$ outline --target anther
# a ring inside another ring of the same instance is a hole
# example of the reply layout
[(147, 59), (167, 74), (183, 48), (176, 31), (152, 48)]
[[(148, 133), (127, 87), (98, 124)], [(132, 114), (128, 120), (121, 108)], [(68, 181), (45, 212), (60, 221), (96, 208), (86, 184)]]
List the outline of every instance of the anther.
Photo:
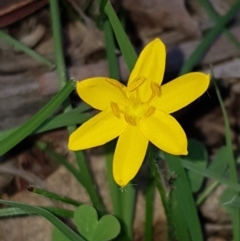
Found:
[(118, 118), (120, 118), (120, 110), (118, 105), (117, 104), (117, 103), (111, 101), (110, 104), (111, 109), (114, 115)]
[(136, 120), (134, 117), (127, 115), (129, 114), (124, 114), (124, 115), (126, 122), (134, 126), (136, 126), (137, 125)]
[(117, 81), (114, 81), (116, 80), (106, 78), (106, 81), (110, 84), (117, 88), (119, 91), (120, 89), (121, 94), (125, 97), (127, 98), (127, 96), (125, 92), (125, 89), (124, 89), (126, 86)]
[(152, 106), (151, 105), (145, 113), (144, 116), (147, 117), (148, 117), (154, 114), (155, 110), (155, 107)]
[(146, 81), (146, 78), (142, 77), (136, 77), (135, 80), (134, 78), (132, 82), (131, 80), (131, 83), (127, 88), (128, 91), (131, 92), (137, 88), (141, 85)]
[(150, 86), (151, 84), (152, 93), (155, 95), (160, 96), (161, 92), (160, 87), (157, 83), (154, 82), (151, 82)]
[(118, 88), (122, 88), (125, 86), (119, 82), (112, 79), (106, 78), (106, 81), (110, 84)]

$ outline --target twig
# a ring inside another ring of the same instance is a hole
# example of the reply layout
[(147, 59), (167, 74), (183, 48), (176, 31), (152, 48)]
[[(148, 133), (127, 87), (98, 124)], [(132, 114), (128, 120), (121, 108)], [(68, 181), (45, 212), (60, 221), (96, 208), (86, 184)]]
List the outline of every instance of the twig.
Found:
[(40, 178), (34, 174), (20, 169), (15, 168), (1, 167), (0, 165), (0, 173), (11, 175), (15, 176), (20, 177), (27, 181), (31, 184), (35, 185), (43, 189), (48, 189), (46, 183)]

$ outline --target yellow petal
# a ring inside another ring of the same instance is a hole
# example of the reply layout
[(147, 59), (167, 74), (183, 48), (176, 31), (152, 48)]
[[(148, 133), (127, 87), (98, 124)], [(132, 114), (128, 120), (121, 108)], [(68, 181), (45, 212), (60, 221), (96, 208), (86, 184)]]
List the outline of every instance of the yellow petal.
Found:
[(77, 87), (77, 91), (80, 97), (87, 103), (93, 107), (100, 110), (103, 110), (109, 107), (111, 101), (119, 104), (126, 105), (126, 104), (128, 100), (126, 97), (126, 86), (125, 86), (118, 81), (113, 79), (101, 77), (98, 77), (94, 78), (90, 78), (82, 81), (78, 81), (76, 87)]
[(142, 100), (145, 101), (148, 99), (151, 94), (151, 90), (150, 86), (151, 80), (159, 85), (160, 85), (162, 81), (165, 69), (166, 53), (165, 45), (163, 43), (160, 39), (155, 39), (146, 46), (142, 51), (136, 63), (134, 68), (131, 73), (128, 83), (128, 86), (132, 86), (131, 85), (136, 79), (140, 78), (144, 78), (148, 81), (145, 81), (139, 88), (139, 93)]
[(113, 175), (116, 182), (119, 186), (126, 186), (130, 180), (134, 178), (141, 166), (145, 156), (147, 148), (148, 142), (147, 138), (143, 135), (137, 126), (133, 126), (129, 125), (127, 129), (121, 134), (118, 140), (116, 149), (114, 154), (113, 167)]
[(153, 99), (152, 104), (158, 109), (167, 113), (172, 113), (186, 106), (195, 100), (203, 94), (207, 89), (209, 85), (210, 81), (210, 75), (198, 72), (194, 72), (179, 77), (172, 81), (168, 83), (163, 85), (161, 88), (160, 96)]
[(81, 150), (97, 146), (102, 145), (115, 138), (121, 134), (127, 127), (127, 123), (122, 119), (115, 117), (110, 109), (107, 109), (98, 114), (83, 124), (75, 131), (71, 134), (69, 139), (68, 148), (73, 151)]
[(176, 119), (169, 115), (161, 111), (156, 110), (152, 115), (147, 118), (143, 118), (139, 123), (140, 129), (145, 136), (155, 145), (160, 149), (171, 154), (178, 155), (187, 155), (187, 139), (184, 131), (180, 125), (176, 120)]

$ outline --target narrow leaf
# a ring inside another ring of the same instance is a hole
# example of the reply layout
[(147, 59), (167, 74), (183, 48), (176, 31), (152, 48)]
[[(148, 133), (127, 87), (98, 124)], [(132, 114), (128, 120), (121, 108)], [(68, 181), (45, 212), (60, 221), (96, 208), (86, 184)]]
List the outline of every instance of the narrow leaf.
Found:
[[(238, 176), (236, 164), (234, 157), (232, 142), (231, 137), (231, 131), (229, 122), (226, 110), (222, 100), (220, 92), (216, 82), (213, 75), (213, 78), (212, 78), (215, 89), (220, 105), (223, 115), (225, 128), (226, 144), (228, 156), (228, 160), (227, 158), (229, 169), (229, 173), (230, 179), (236, 183), (237, 185), (238, 181)], [(233, 233), (233, 239), (234, 241), (238, 241), (240, 236), (240, 228), (239, 230), (240, 224), (240, 210), (236, 210), (235, 212), (232, 212)], [(231, 190), (230, 190), (232, 198), (239, 194), (240, 193), (235, 191)], [(240, 1), (237, 2), (240, 3)]]
[(177, 177), (174, 183), (175, 185), (173, 192), (176, 192), (176, 197), (181, 210), (189, 229), (190, 235), (193, 241), (203, 241), (203, 237), (201, 227), (198, 216), (196, 207), (195, 202), (192, 195), (191, 188), (186, 175), (185, 171), (182, 166), (180, 157), (175, 156), (165, 153), (164, 152), (164, 156), (166, 160), (167, 164), (172, 172), (174, 172)]
[(129, 40), (115, 12), (110, 2), (109, 0), (105, 7), (105, 12), (108, 17), (113, 29), (115, 35), (119, 45), (124, 58), (129, 70), (132, 70), (136, 62), (137, 58), (137, 57), (136, 53)]
[(69, 95), (75, 88), (75, 86), (72, 81), (69, 81), (61, 91), (49, 102), (36, 114), (29, 120), (24, 124), (4, 139), (4, 140), (0, 141), (0, 156), (3, 155), (12, 148), (29, 135), (47, 119), (62, 103)]
[(54, 63), (53, 63), (47, 59), (43, 56), (39, 54), (35, 51), (31, 49), (17, 40), (6, 33), (4, 31), (0, 30), (0, 38), (4, 40), (7, 43), (11, 45), (15, 48), (21, 51), (35, 59), (41, 63), (46, 65), (50, 67), (51, 68), (55, 68), (55, 67)]
[(56, 227), (65, 235), (72, 241), (86, 241), (86, 240), (79, 236), (59, 219), (54, 215), (48, 211), (42, 208), (30, 205), (20, 203), (11, 201), (0, 200), (0, 203), (3, 204), (11, 206), (20, 208), (28, 212), (32, 212), (37, 214), (45, 218), (50, 222)]
[(236, 1), (225, 15), (219, 18), (216, 25), (210, 30), (192, 54), (187, 60), (181, 70), (181, 75), (190, 72), (199, 61), (212, 43), (220, 33), (224, 31), (226, 25), (240, 9), (240, 1)]

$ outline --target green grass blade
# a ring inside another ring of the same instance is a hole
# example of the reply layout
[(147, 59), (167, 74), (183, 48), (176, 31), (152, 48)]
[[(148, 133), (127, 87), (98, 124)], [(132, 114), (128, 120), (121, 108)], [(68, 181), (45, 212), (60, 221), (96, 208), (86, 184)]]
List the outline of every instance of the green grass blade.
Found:
[(88, 113), (83, 113), (79, 112), (79, 109), (74, 109), (74, 110), (61, 114), (53, 118), (48, 119), (33, 132), (34, 134), (39, 133), (45, 132), (51, 130), (57, 129), (58, 128), (65, 127), (71, 125), (76, 125), (84, 123), (86, 121), (92, 117), (92, 114)]
[[(36, 130), (31, 133), (33, 134), (40, 133), (59, 128), (69, 126), (67, 125), (72, 125), (81, 124), (87, 120), (92, 116), (90, 113), (84, 113), (82, 112), (91, 108), (88, 106), (83, 107), (79, 107), (69, 112), (60, 114), (54, 117), (46, 119)], [(17, 127), (12, 129), (5, 131), (0, 132), (0, 141), (2, 140), (15, 131), (21, 127)]]
[(63, 46), (62, 41), (62, 33), (61, 29), (62, 29), (60, 20), (60, 16), (59, 1), (57, 0), (51, 0), (49, 1), (50, 7), (50, 12), (52, 23), (53, 38), (55, 59), (57, 66), (57, 74), (60, 88), (62, 88), (66, 83), (67, 79), (65, 63), (64, 54), (62, 47)]
[[(213, 81), (218, 99), (220, 104), (221, 109), (223, 114), (225, 127), (226, 139), (226, 145), (228, 153), (228, 157), (229, 171), (230, 176), (233, 181), (238, 182), (238, 177), (236, 168), (236, 164), (234, 156), (232, 143), (231, 138), (231, 131), (229, 122), (226, 110), (223, 103), (219, 89), (216, 82), (213, 77)], [(240, 235), (239, 236), (240, 238)]]
[(113, 142), (112, 142), (105, 144), (105, 150), (106, 166), (108, 183), (110, 194), (111, 199), (114, 211), (114, 215), (118, 218), (121, 219), (122, 212), (121, 201), (120, 195), (121, 195), (119, 187), (113, 178), (113, 174), (112, 169), (113, 165), (113, 148), (115, 148), (115, 146)]
[(236, 209), (240, 209), (240, 196), (235, 196), (233, 199), (226, 203), (221, 204), (225, 206), (227, 207), (230, 207)]
[(3, 155), (12, 148), (29, 135), (47, 119), (62, 103), (69, 95), (75, 87), (75, 86), (72, 81), (69, 81), (61, 91), (49, 102), (36, 114), (28, 121), (19, 128), (13, 132), (8, 136), (0, 142), (0, 156)]
[(180, 75), (190, 72), (199, 61), (207, 50), (216, 37), (223, 31), (226, 25), (239, 10), (240, 8), (240, 1), (236, 1), (236, 2), (225, 15), (219, 18), (217, 23), (209, 32), (203, 39), (201, 42), (192, 54), (187, 60), (181, 70)]
[[(23, 216), (36, 215), (36, 213), (31, 211), (27, 211), (17, 207), (11, 207), (9, 208), (1, 208), (0, 211), (0, 218), (17, 217)], [(55, 215), (65, 218), (72, 218), (74, 214), (74, 212), (73, 211), (61, 208), (52, 207), (44, 206), (37, 206), (50, 212)]]
[[(118, 41), (119, 44), (124, 56), (129, 51), (133, 51), (131, 44), (122, 44), (123, 40), (127, 42), (129, 41), (122, 27), (120, 22), (115, 13), (109, 1), (105, 1), (101, 1), (100, 6), (103, 10), (105, 6), (103, 5), (107, 3), (105, 11), (108, 15), (109, 19), (105, 20), (103, 27), (104, 28), (107, 50), (107, 55), (109, 67), (109, 73), (111, 78), (119, 79), (119, 75), (118, 62), (115, 51), (114, 36), (113, 37), (112, 27), (114, 32), (117, 39), (121, 37), (121, 41)], [(120, 190), (113, 179), (112, 174), (108, 173), (110, 190), (114, 207), (118, 214), (118, 218), (124, 223), (125, 233), (126, 235), (124, 239), (133, 240), (133, 222), (135, 206), (135, 198), (136, 192), (134, 187), (130, 184), (127, 188), (127, 190), (120, 193)], [(113, 155), (108, 154), (107, 164), (108, 172), (112, 172)], [(130, 52), (130, 55), (124, 59), (132, 68), (135, 62), (134, 57), (135, 55), (132, 56)], [(115, 27), (110, 25), (110, 21), (115, 22)], [(113, 195), (118, 195), (114, 198)]]
[[(210, 0), (198, 0), (200, 4), (204, 7), (209, 16), (217, 23), (219, 20), (220, 16), (209, 1)], [(223, 32), (227, 37), (235, 46), (239, 51), (240, 49), (240, 44), (233, 34), (227, 29), (226, 28)]]
[(174, 191), (171, 195), (171, 210), (172, 218), (174, 221), (174, 226), (170, 228), (174, 229), (172, 231), (171, 229), (172, 235), (172, 237), (176, 237), (172, 239), (169, 239), (169, 241), (175, 240), (184, 241), (196, 241), (192, 239), (191, 239), (187, 223), (184, 217), (183, 211), (182, 210), (179, 206), (177, 199), (177, 195)]
[[(111, 142), (106, 144), (105, 150), (106, 164), (106, 168), (107, 172), (108, 182), (112, 204), (114, 209), (114, 213), (117, 217), (121, 219), (122, 211), (121, 203), (119, 186), (118, 186), (113, 178), (113, 172), (112, 174), (113, 166), (113, 151), (115, 147), (115, 142)], [(120, 78), (119, 73), (118, 61), (115, 50), (115, 45), (113, 31), (110, 23), (108, 19), (105, 19), (103, 24), (103, 28), (105, 36), (106, 47), (106, 51), (108, 63), (109, 76), (114, 79), (118, 79)], [(99, 12), (104, 11), (105, 5), (106, 4), (104, 1), (100, 1), (100, 8)]]
[(155, 185), (153, 184), (149, 184), (147, 187), (146, 193), (145, 196), (146, 203), (145, 210), (145, 217), (144, 234), (144, 241), (149, 241), (153, 240), (153, 221), (154, 203)]
[(115, 52), (115, 46), (113, 33), (112, 28), (110, 24), (109, 20), (105, 20), (103, 26), (105, 35), (106, 49), (108, 64), (109, 76), (114, 79), (119, 80), (120, 78), (119, 72), (118, 59)]
[[(59, 0), (50, 0), (50, 9), (53, 29), (53, 33), (54, 47), (55, 57), (57, 64), (57, 72), (59, 81), (59, 85), (62, 87), (66, 83), (67, 79), (65, 63), (63, 48), (62, 41), (62, 35), (60, 17)], [(92, 201), (96, 208), (102, 212), (104, 212), (105, 208), (101, 198), (99, 194), (93, 179), (88, 167), (86, 163), (86, 160), (82, 152), (75, 152), (76, 160), (80, 170), (81, 170), (81, 175), (77, 175), (82, 177), (77, 179), (83, 185), (89, 194)], [(68, 112), (72, 110), (72, 106), (68, 98), (64, 103), (64, 112)], [(76, 128), (76, 126), (68, 126), (69, 133), (72, 133)]]
[[(114, 209), (115, 214), (123, 223), (124, 221), (125, 226), (130, 225), (127, 229), (129, 233), (129, 229), (132, 229), (132, 223), (134, 212), (134, 208), (130, 210), (133, 206), (133, 201), (134, 203), (135, 197), (128, 197), (129, 202), (121, 202), (121, 194), (119, 186), (116, 183), (113, 177), (113, 172), (112, 174), (113, 166), (113, 151), (115, 147), (115, 143), (114, 141), (107, 144), (105, 149), (107, 174), (111, 198)], [(116, 49), (114, 39), (113, 30), (110, 23), (109, 19), (105, 19), (103, 25), (104, 32), (105, 34), (106, 48), (108, 64), (109, 74), (111, 78), (116, 79), (120, 79), (119, 69), (118, 62), (115, 49)], [(107, 1), (100, 1), (100, 12), (104, 10)], [(128, 216), (123, 210), (129, 209)], [(135, 195), (135, 192), (129, 192), (128, 195)], [(130, 207), (125, 206), (130, 204)], [(131, 237), (132, 233), (129, 234)]]
[(122, 208), (122, 213), (121, 217), (124, 224), (123, 230), (125, 231), (126, 235), (126, 239), (123, 240), (133, 240), (133, 221), (135, 209), (136, 193), (136, 191), (132, 183), (130, 183), (125, 187), (124, 187), (121, 194)]
[(57, 194), (46, 190), (31, 186), (31, 187), (28, 188), (28, 191), (38, 194), (45, 197), (53, 200), (62, 202), (68, 204), (70, 204), (77, 207), (83, 204), (75, 200), (65, 196), (61, 196)]
[[(50, 13), (52, 24), (53, 39), (54, 45), (54, 52), (56, 64), (56, 69), (58, 78), (58, 82), (61, 89), (67, 82), (67, 72), (65, 63), (65, 59), (62, 40), (62, 30), (59, 5), (59, 0), (49, 0), (50, 12)], [(68, 112), (68, 111), (72, 110), (72, 107), (69, 99), (67, 98), (63, 104), (64, 110), (64, 112)], [(68, 127), (72, 130), (68, 130), (71, 132), (71, 131), (76, 128), (73, 126), (72, 127)]]
[(182, 164), (185, 168), (195, 172), (199, 174), (217, 181), (222, 184), (226, 185), (233, 190), (238, 191), (240, 191), (240, 184), (239, 184), (234, 181), (224, 177), (221, 175), (210, 170), (198, 167), (194, 164), (188, 161), (181, 160)]
[(28, 211), (26, 211), (20, 208), (15, 207), (12, 207), (8, 208), (1, 208), (0, 211), (0, 218), (15, 217), (30, 215), (35, 214), (35, 213)]
[(74, 211), (62, 208), (55, 207), (45, 206), (37, 206), (39, 207), (46, 210), (50, 212), (56, 216), (58, 216), (64, 218), (73, 218), (74, 214)]
[(84, 154), (81, 152), (77, 152), (74, 154), (79, 155), (77, 159), (81, 161), (85, 164), (83, 166), (81, 163), (81, 172), (78, 170), (61, 155), (57, 153), (46, 145), (45, 143), (38, 142), (38, 147), (43, 150), (52, 158), (61, 164), (64, 165), (67, 170), (75, 177), (78, 182), (82, 184), (89, 194), (90, 197), (95, 208), (98, 209), (99, 213), (104, 214), (105, 214), (106, 210), (99, 195), (98, 194), (96, 188), (97, 188), (92, 182), (92, 178), (90, 181), (91, 176), (89, 171), (87, 167), (84, 166), (86, 166), (85, 159), (83, 159), (82, 155)]
[[(219, 89), (215, 80), (213, 76), (213, 81), (217, 96), (220, 104), (224, 119), (225, 130), (226, 148), (227, 146), (228, 159), (229, 171), (230, 179), (235, 182), (238, 183), (238, 176), (236, 164), (234, 156), (232, 143), (231, 138), (231, 131), (229, 122), (226, 110), (223, 103)], [(234, 241), (235, 241), (239, 240), (240, 234), (240, 228), (239, 230), (240, 224), (240, 210), (236, 210), (236, 211), (232, 213), (233, 233)], [(232, 197), (233, 197), (239, 194), (239, 192), (233, 191), (232, 192)]]
[(125, 32), (122, 27), (121, 23), (118, 18), (110, 2), (111, 1), (108, 1), (105, 7), (105, 12), (108, 17), (113, 29), (115, 35), (122, 53), (126, 63), (130, 71), (132, 70), (136, 62), (137, 58), (137, 57), (136, 53), (129, 40)]
[(203, 193), (200, 194), (196, 201), (197, 206), (200, 206), (205, 200), (206, 198), (207, 200), (207, 196), (208, 198), (210, 194), (218, 187), (219, 183), (220, 182), (215, 182), (213, 183), (206, 188)]
[(11, 201), (0, 200), (0, 203), (6, 205), (14, 207), (20, 208), (28, 212), (36, 213), (37, 214), (45, 218), (50, 222), (56, 227), (71, 240), (74, 241), (87, 241), (78, 235), (71, 229), (66, 225), (63, 222), (50, 212), (44, 209), (44, 208), (33, 206)]
[(101, 197), (98, 192), (98, 188), (96, 184), (94, 182), (94, 178), (93, 180), (92, 174), (89, 169), (86, 161), (87, 161), (82, 151), (75, 152), (80, 172), (79, 177), (79, 179), (84, 187), (87, 191), (95, 208), (97, 209), (100, 215), (102, 215), (106, 214), (106, 209)]
[(104, 11), (106, 5), (108, 1), (109, 0), (98, 0), (99, 4), (99, 10), (100, 14), (105, 14)]
[(7, 34), (4, 31), (0, 30), (0, 38), (2, 39), (7, 43), (11, 45), (15, 48), (21, 51), (30, 56), (39, 62), (46, 65), (52, 69), (56, 67), (55, 66), (54, 63), (53, 63), (44, 57), (20, 42)]
[(188, 226), (190, 234), (192, 240), (197, 241), (203, 241), (203, 237), (201, 227), (198, 216), (196, 207), (195, 202), (193, 198), (190, 185), (184, 169), (181, 163), (181, 161), (180, 157), (171, 155), (164, 152), (164, 156), (166, 160), (168, 166), (171, 171), (175, 173), (177, 177), (174, 183), (175, 187), (173, 191), (171, 192), (176, 192), (176, 197), (178, 201), (178, 204), (180, 207), (184, 216), (186, 222)]

